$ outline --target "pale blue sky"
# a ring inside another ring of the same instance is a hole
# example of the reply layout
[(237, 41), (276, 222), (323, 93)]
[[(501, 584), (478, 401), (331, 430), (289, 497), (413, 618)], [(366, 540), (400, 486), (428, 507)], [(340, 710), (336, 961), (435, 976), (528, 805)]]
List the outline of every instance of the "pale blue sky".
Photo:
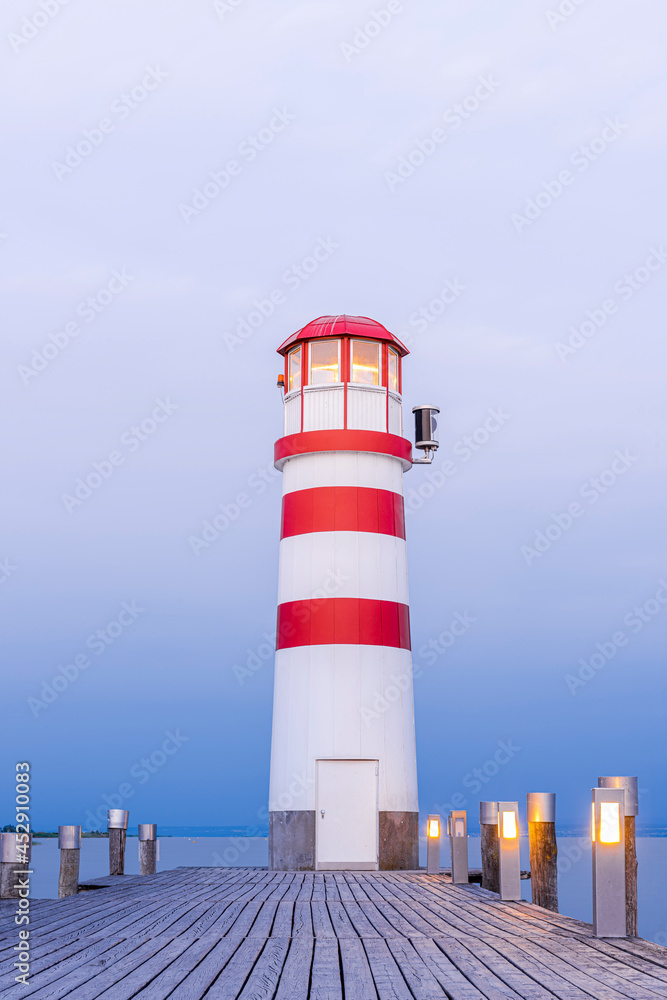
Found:
[[(2, 11), (5, 160), (0, 236), (4, 361), (0, 387), (5, 408), (2, 571), (4, 725), (0, 785), (7, 809), (15, 759), (33, 762), (36, 824), (77, 823), (124, 787), (132, 822), (215, 824), (254, 823), (267, 798), (272, 681), (268, 644), (275, 617), (280, 489), (269, 468), (281, 417), (275, 348), (294, 330), (321, 313), (370, 315), (410, 342), (404, 382), (406, 411), (424, 401), (441, 405), (438, 488), (420, 505), (427, 472), (415, 467), (405, 481), (415, 509), (407, 519), (411, 597), (421, 809), (428, 813), (460, 793), (475, 819), (479, 797), (524, 800), (526, 790), (556, 790), (561, 820), (585, 822), (597, 774), (640, 774), (642, 820), (665, 823), (665, 651), (667, 557), (664, 526), (665, 398), (664, 290), (667, 282), (665, 12), (662, 3), (587, 0), (558, 21), (556, 1), (402, 3), (359, 34), (385, 3), (239, 1), (235, 3), (71, 2), (49, 16), (30, 0), (8, 0)], [(192, 537), (243, 493), (248, 505), (205, 551), (193, 552)], [(56, 701), (34, 713), (27, 702), (72, 662)], [(102, 483), (78, 504), (64, 499), (97, 464)], [(429, 647), (459, 614), (471, 623), (452, 646)], [(242, 338), (250, 312), (273, 295), (251, 337)], [(257, 669), (242, 677), (250, 653)], [(317, 269), (306, 259), (320, 246)]]

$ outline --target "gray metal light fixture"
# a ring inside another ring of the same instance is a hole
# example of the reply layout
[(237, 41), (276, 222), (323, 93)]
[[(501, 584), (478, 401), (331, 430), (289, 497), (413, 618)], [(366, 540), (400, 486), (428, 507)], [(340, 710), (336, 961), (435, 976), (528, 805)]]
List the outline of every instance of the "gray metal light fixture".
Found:
[(436, 437), (437, 423), (437, 415), (440, 411), (438, 407), (431, 405), (420, 405), (412, 408), (412, 412), (415, 416), (415, 447), (424, 451), (426, 457), (419, 459), (413, 459), (413, 464), (432, 464), (433, 456), (439, 445)]
[(592, 788), (592, 806), (591, 825), (592, 847), (593, 933), (595, 937), (626, 937), (625, 833), (625, 788)]
[(501, 900), (511, 901), (521, 899), (521, 884), (519, 833), (519, 819), (518, 802), (498, 802), (499, 873), (499, 892)]
[(429, 814), (427, 822), (427, 874), (438, 874), (440, 871), (440, 849), (441, 821), (440, 815), (434, 814)]
[(625, 793), (624, 811), (625, 845), (626, 897), (626, 935), (630, 937), (637, 936), (638, 887), (637, 872), (638, 866), (636, 848), (636, 820), (639, 803), (638, 778), (634, 776), (607, 776), (598, 778), (598, 788), (622, 788)]
[(448, 818), (448, 830), (450, 847), (451, 869), (452, 884), (468, 884), (469, 880), (468, 855), (467, 814), (465, 810), (452, 810)]
[(638, 778), (635, 776), (607, 776), (603, 777), (598, 777), (598, 788), (621, 788), (625, 790), (624, 813), (625, 816), (638, 816)]

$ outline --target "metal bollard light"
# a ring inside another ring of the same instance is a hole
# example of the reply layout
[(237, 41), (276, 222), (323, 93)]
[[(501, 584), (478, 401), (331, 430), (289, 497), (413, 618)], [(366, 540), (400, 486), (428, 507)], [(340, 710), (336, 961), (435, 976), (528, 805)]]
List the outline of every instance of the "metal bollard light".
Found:
[(0, 836), (0, 899), (16, 899), (20, 898), (21, 885), (16, 883), (24, 882), (30, 868), (32, 841), (32, 834), (19, 834), (12, 832), (2, 832)]
[(123, 875), (127, 827), (129, 819), (129, 811), (121, 809), (108, 809), (109, 854), (109, 875)]
[(501, 900), (512, 901), (521, 900), (521, 879), (518, 802), (498, 802), (499, 873), (499, 892)]
[(440, 871), (440, 816), (435, 814), (428, 815), (427, 828), (427, 874), (438, 874)]
[(156, 874), (157, 852), (157, 828), (156, 824), (138, 824), (139, 846), (139, 853), (140, 875), (144, 876)]
[(463, 810), (452, 810), (448, 818), (448, 829), (450, 848), (451, 870), (452, 884), (468, 884), (469, 878), (467, 819), (467, 812)]
[(556, 798), (555, 793), (541, 792), (528, 792), (527, 797), (527, 815), (529, 831), (531, 881), (532, 903), (558, 913), (557, 850), (555, 819)]
[(498, 802), (482, 801), (480, 807), (481, 852), (482, 858), (482, 887), (495, 893), (499, 893), (499, 852), (498, 829)]
[(81, 838), (81, 826), (74, 825), (58, 826), (58, 844), (60, 851), (60, 866), (58, 888), (58, 898), (62, 899), (78, 893)]
[(622, 938), (627, 936), (626, 925), (626, 869), (624, 812), (625, 808), (625, 793), (623, 788), (604, 787), (592, 789), (592, 815), (591, 820), (592, 850), (593, 930), (594, 937)]
[(625, 839), (625, 871), (626, 893), (626, 935), (632, 937), (637, 936), (637, 869), (636, 838), (636, 817), (638, 813), (638, 778), (634, 776), (598, 777), (598, 788), (623, 788), (625, 793), (624, 813)]

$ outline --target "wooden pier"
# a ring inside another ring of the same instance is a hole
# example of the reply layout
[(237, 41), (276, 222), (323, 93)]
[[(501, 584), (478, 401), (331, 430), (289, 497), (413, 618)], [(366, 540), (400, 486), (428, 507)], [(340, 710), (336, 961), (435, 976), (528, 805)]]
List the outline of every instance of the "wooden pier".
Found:
[(453, 886), (446, 875), (428, 876), (422, 872), (388, 872), (284, 873), (260, 869), (180, 868), (148, 877), (120, 876), (98, 879), (97, 888), (60, 901), (32, 901), (30, 932), (31, 970), (29, 987), (13, 983), (17, 929), (13, 922), (14, 900), (0, 903), (0, 997), (29, 997), (35, 1000), (129, 1000), (136, 997), (146, 1000), (307, 1000), (554, 1000), (654, 1000), (667, 997), (667, 949), (640, 939), (595, 940), (590, 925), (524, 902), (504, 903), (478, 885)]

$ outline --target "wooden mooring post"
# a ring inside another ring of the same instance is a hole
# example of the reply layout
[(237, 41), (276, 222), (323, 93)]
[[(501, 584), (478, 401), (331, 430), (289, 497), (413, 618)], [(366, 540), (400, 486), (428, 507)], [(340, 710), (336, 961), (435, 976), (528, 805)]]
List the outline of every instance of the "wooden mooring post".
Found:
[(129, 817), (129, 811), (121, 809), (108, 809), (109, 856), (109, 875), (124, 875), (124, 864), (126, 840), (126, 835)]
[[(0, 836), (0, 899), (17, 899), (21, 897), (21, 884), (29, 875), (32, 841), (32, 834), (26, 835), (13, 832), (2, 832)], [(23, 838), (28, 837), (26, 844)]]
[(77, 894), (78, 890), (80, 861), (81, 833), (81, 826), (67, 825), (58, 827), (58, 844), (60, 851), (60, 864), (58, 888), (58, 898), (62, 899)]
[(625, 792), (625, 876), (626, 898), (626, 934), (630, 937), (637, 937), (637, 870), (638, 866), (636, 848), (636, 817), (638, 813), (638, 778), (634, 776), (607, 776), (598, 778), (598, 788), (623, 788)]
[(528, 792), (527, 797), (527, 816), (529, 833), (532, 903), (558, 913), (557, 850), (557, 845), (555, 821), (555, 793), (539, 792)]
[(499, 877), (499, 843), (497, 822), (498, 818), (498, 809), (497, 802), (483, 801), (480, 806), (481, 849), (482, 867), (482, 887), (498, 894), (500, 890)]
[(156, 824), (138, 824), (139, 844), (139, 852), (140, 876), (154, 875), (156, 873), (157, 853), (157, 829)]

